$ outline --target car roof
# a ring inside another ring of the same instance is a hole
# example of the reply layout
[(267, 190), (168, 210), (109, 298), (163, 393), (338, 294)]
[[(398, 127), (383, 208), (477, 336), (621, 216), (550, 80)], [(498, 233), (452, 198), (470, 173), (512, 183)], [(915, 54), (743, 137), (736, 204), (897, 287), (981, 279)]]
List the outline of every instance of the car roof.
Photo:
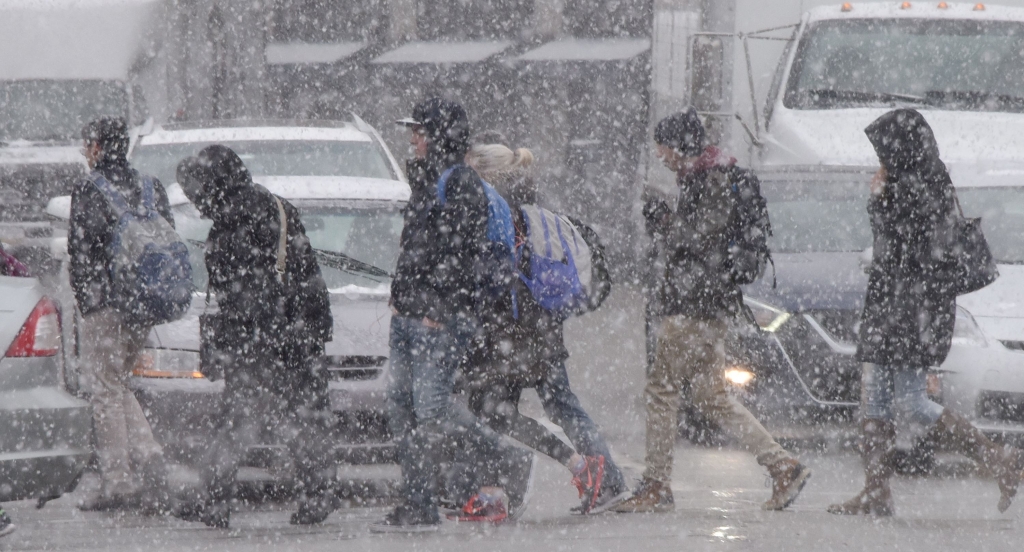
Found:
[(183, 123), (176, 123), (163, 125), (140, 137), (138, 145), (172, 144), (180, 143), (275, 140), (331, 141), (373, 142), (370, 134), (359, 129), (354, 123), (335, 121), (279, 120), (219, 120)]
[(1024, 22), (1024, 9), (985, 3), (964, 3), (940, 2), (946, 6), (941, 8), (938, 1), (882, 2), (844, 2), (838, 0), (833, 4), (813, 8), (807, 12), (808, 21), (813, 22), (825, 20), (856, 19), (931, 19), (993, 21), (1013, 21)]
[[(333, 201), (364, 201), (405, 203), (412, 194), (407, 183), (397, 180), (359, 177), (337, 176), (255, 176), (255, 181), (276, 195), (291, 201), (318, 200)], [(184, 204), (189, 202), (178, 184), (174, 183), (167, 187), (168, 200), (172, 206)]]

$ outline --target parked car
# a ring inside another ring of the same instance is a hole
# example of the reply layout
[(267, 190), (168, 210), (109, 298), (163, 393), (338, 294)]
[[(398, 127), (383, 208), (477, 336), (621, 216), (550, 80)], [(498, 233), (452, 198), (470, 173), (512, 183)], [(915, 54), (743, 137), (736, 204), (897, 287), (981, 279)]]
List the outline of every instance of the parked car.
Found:
[(0, 502), (35, 498), (45, 500), (72, 491), (91, 456), (92, 413), (88, 403), (69, 394), (65, 387), (62, 368), (62, 341), (58, 303), (44, 293), (36, 278), (0, 275), (0, 296), (5, 297), (0, 312), (0, 440)]
[[(770, 241), (776, 270), (743, 290), (751, 324), (738, 324), (727, 347), (735, 364), (727, 369), (726, 378), (771, 427), (783, 428), (798, 424), (850, 425), (859, 406), (861, 365), (855, 359), (859, 320), (865, 293), (872, 235), (866, 209), (872, 168), (792, 167), (785, 170), (761, 172), (763, 194), (767, 198), (774, 234)], [(929, 393), (933, 398), (964, 413), (984, 432), (1006, 438), (1024, 436), (1024, 352), (1006, 346), (975, 319), (975, 312), (1002, 312), (1007, 320), (1020, 320), (1024, 313), (1024, 304), (987, 300), (981, 292), (959, 297), (953, 341), (948, 358), (929, 376)], [(1003, 269), (1024, 263), (1024, 247), (1018, 238), (1024, 231), (1024, 187), (989, 186), (976, 182), (955, 182), (966, 216), (982, 216), (983, 228), (1003, 273), (994, 285), (1018, 293), (1024, 284), (1019, 271)]]
[[(199, 371), (199, 316), (208, 308), (203, 247), (211, 222), (201, 218), (174, 181), (177, 162), (213, 143), (228, 145), (240, 155), (258, 183), (293, 203), (299, 211), (329, 288), (335, 324), (333, 339), (326, 347), (331, 405), (339, 421), (335, 437), (339, 462), (377, 462), (389, 460), (392, 449), (385, 413), (385, 385), (388, 368), (390, 310), (388, 306), (390, 275), (397, 260), (403, 208), (411, 193), (393, 157), (372, 128), (356, 118), (351, 122), (232, 121), (166, 126), (140, 138), (130, 160), (140, 171), (157, 176), (167, 188), (178, 232), (188, 241), (197, 285), (192, 306), (183, 319), (153, 328), (130, 382), (157, 436), (171, 458), (190, 465), (201, 460), (219, 412), (223, 382), (206, 380)], [(273, 468), (280, 449), (270, 442), (253, 449), (251, 464)], [(67, 216), (69, 198), (51, 200), (50, 213)]]

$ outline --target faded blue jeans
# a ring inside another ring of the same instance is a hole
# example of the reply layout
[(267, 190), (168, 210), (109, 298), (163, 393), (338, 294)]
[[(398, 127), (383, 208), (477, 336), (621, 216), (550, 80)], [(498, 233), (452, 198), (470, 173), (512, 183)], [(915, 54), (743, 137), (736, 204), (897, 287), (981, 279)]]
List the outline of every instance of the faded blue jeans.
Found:
[[(437, 518), (437, 486), (439, 465), (446, 458), (458, 457), (472, 463), (486, 463), (485, 459), (510, 457), (516, 448), (502, 443), (499, 435), (482, 423), (452, 397), (456, 369), (474, 334), (476, 326), (470, 319), (458, 320), (441, 329), (428, 328), (419, 320), (395, 315), (392, 319), (390, 338), (390, 366), (387, 399), (391, 430), (398, 443), (398, 460), (402, 470), (404, 497), (408, 506), (419, 510), (430, 517)], [(489, 470), (486, 465), (469, 465), (469, 470)]]
[(938, 421), (944, 407), (929, 399), (927, 392), (927, 368), (911, 368), (869, 363), (863, 363), (862, 368), (861, 396), (862, 414), (863, 419), (877, 419), (893, 421), (898, 417), (928, 427)]

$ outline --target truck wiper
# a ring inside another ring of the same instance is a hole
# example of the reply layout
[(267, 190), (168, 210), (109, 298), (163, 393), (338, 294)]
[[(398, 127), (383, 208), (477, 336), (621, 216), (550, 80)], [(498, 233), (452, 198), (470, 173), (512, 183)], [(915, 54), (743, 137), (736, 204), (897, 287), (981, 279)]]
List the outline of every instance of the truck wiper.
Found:
[(1024, 110), (1024, 98), (1016, 96), (991, 92), (979, 91), (947, 90), (929, 90), (925, 95), (934, 103), (945, 103), (955, 105), (959, 104), (976, 108), (992, 100), (1003, 106), (1014, 106)]
[(898, 93), (861, 91), (826, 89), (813, 89), (806, 91), (808, 95), (828, 100), (841, 101), (864, 102), (908, 102), (923, 105), (932, 105), (932, 101), (928, 97), (924, 97), (907, 94)]

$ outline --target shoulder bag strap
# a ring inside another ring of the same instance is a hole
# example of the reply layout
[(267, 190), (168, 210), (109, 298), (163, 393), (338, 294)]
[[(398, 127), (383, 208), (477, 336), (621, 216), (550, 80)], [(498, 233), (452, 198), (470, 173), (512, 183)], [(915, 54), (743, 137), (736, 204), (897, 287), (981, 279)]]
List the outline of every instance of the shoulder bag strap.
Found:
[(958, 198), (956, 191), (955, 186), (951, 185), (951, 188), (954, 202), (959, 213), (961, 219), (964, 219), (965, 217), (960, 204)]
[(278, 209), (280, 225), (280, 231), (278, 243), (276, 270), (279, 280), (284, 280), (287, 258), (287, 216), (282, 201), (274, 194), (274, 199)]

